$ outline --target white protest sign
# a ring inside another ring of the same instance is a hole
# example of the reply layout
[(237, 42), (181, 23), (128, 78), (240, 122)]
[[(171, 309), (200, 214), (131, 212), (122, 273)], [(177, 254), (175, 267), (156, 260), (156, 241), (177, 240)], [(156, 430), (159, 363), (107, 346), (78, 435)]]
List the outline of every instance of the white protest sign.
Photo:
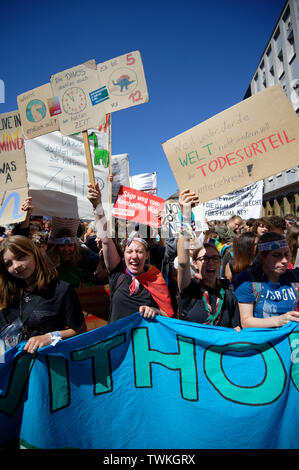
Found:
[(106, 112), (109, 113), (133, 106), (145, 103), (149, 100), (148, 92), (141, 56), (139, 51), (134, 51), (99, 64), (97, 66), (99, 76), (101, 85), (107, 87), (109, 95), (109, 99), (105, 103)]
[[(182, 216), (178, 202), (172, 201), (165, 201), (164, 213), (162, 215), (163, 237), (178, 237), (179, 233), (180, 233)], [(206, 221), (205, 222), (204, 206), (203, 204), (199, 204), (192, 208), (192, 222), (193, 230), (196, 236), (200, 232), (207, 230), (208, 228)]]
[(17, 97), (18, 106), (21, 118), (21, 122), (24, 138), (29, 139), (34, 138), (54, 131), (59, 130), (59, 126), (58, 121), (55, 117), (55, 111), (52, 110), (53, 102), (52, 89), (50, 83), (44, 85), (22, 94)]
[[(40, 215), (88, 219), (93, 219), (93, 214), (90, 202), (87, 199), (88, 170), (86, 164), (84, 146), (81, 132), (77, 135), (65, 136), (58, 131), (33, 139), (25, 141), (25, 148), (29, 187), (35, 208), (34, 214)], [(108, 203), (108, 167), (103, 165), (98, 155), (98, 151), (107, 151), (107, 133), (91, 128), (89, 135), (90, 147), (94, 162), (95, 181), (99, 183), (104, 203)]]
[(157, 172), (152, 172), (154, 173), (144, 173), (136, 175), (130, 176), (130, 187), (135, 189), (140, 190), (147, 192), (151, 194), (157, 195)]
[(202, 203), (206, 202), (287, 169), (298, 165), (299, 143), (299, 119), (280, 85), (275, 85), (264, 90), (185, 132), (167, 141), (162, 145), (176, 180), (181, 191), (188, 188), (196, 192)]
[(57, 116), (59, 121), (60, 131), (65, 135), (71, 135), (78, 132), (97, 127), (105, 118), (105, 102), (108, 98), (108, 94), (106, 88), (100, 87), (99, 77), (97, 71), (97, 67), (94, 60), (90, 60), (82, 64), (52, 75), (51, 80), (53, 95), (57, 100)]
[(22, 222), (26, 217), (26, 213), (21, 211), (21, 207), (28, 194), (24, 145), (24, 141), (22, 133), (20, 116), (18, 111), (14, 111), (0, 115), (0, 226), (11, 223)]
[(252, 218), (257, 218), (261, 217), (262, 211), (263, 189), (263, 181), (260, 181), (220, 197), (204, 204), (205, 216), (208, 220), (228, 220), (233, 215), (238, 215), (245, 220)]
[(116, 201), (120, 186), (130, 186), (129, 165), (129, 161), (128, 154), (121, 154), (119, 155), (113, 155), (111, 162), (111, 172), (113, 176), (112, 189), (112, 204)]

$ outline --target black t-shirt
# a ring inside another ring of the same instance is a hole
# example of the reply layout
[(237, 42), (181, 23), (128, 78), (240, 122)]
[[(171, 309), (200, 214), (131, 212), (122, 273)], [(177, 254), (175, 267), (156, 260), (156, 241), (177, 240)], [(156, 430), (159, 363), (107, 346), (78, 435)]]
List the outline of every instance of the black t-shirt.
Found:
[[(180, 295), (179, 309), (180, 313), (179, 315), (181, 319), (192, 322), (201, 323), (201, 324), (206, 323), (208, 315), (202, 296), (202, 292), (198, 280), (193, 278), (187, 288)], [(238, 303), (232, 291), (226, 288), (224, 301), (222, 305), (220, 321), (216, 325), (227, 327), (235, 327), (240, 326), (239, 310)], [(208, 288), (209, 297), (213, 313), (216, 313), (216, 303), (218, 290), (212, 288)]]
[[(30, 301), (35, 302), (36, 296), (40, 297), (40, 300), (25, 322), (23, 329), (23, 339), (26, 340), (33, 336), (41, 335), (53, 331), (63, 330), (67, 327), (77, 330), (84, 322), (84, 318), (77, 293), (71, 285), (61, 280), (55, 280), (50, 283), (45, 290), (33, 293), (29, 298), (28, 307), (30, 310)], [(24, 315), (26, 302), (22, 299), (13, 306), (0, 311), (0, 331), (1, 331), (19, 317), (24, 320)]]
[[(140, 291), (138, 294), (130, 295), (130, 286), (132, 279), (130, 275), (126, 274), (122, 262), (120, 262), (113, 271), (109, 272), (109, 279), (111, 302), (111, 313), (109, 323), (113, 322), (120, 319), (128, 316), (139, 311), (139, 307), (144, 305), (158, 308), (158, 306), (147, 289), (145, 289), (140, 283)], [(122, 276), (121, 282), (117, 285), (117, 279)]]

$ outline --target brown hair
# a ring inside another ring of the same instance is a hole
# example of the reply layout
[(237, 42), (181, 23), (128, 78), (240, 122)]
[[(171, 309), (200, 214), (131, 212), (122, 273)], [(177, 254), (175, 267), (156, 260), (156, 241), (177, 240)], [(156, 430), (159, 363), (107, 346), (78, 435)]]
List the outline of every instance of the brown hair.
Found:
[(217, 247), (214, 244), (210, 243), (204, 243), (203, 245), (193, 251), (192, 257), (193, 261), (197, 261), (196, 260), (200, 251), (203, 249), (211, 248), (215, 250), (215, 251), (219, 256), (220, 257)]
[[(54, 245), (49, 249), (47, 253), (50, 258), (54, 264), (55, 268), (59, 266), (61, 262), (61, 260), (59, 252), (59, 245)], [(75, 266), (79, 265), (83, 260), (82, 249), (77, 243), (74, 243), (74, 250), (72, 258), (72, 264)], [(61, 229), (56, 235), (56, 238), (69, 237), (73, 237), (73, 235), (72, 231), (66, 228), (63, 228), (65, 229)]]
[(245, 232), (236, 237), (233, 240), (233, 270), (238, 273), (249, 268), (253, 261), (255, 257), (256, 251), (256, 245), (255, 240), (258, 238), (256, 233), (252, 232)]
[(296, 259), (297, 253), (297, 251), (299, 247), (298, 245), (299, 227), (298, 225), (293, 225), (288, 227), (286, 237), (290, 249), (291, 255), (291, 261), (294, 265)]
[(0, 308), (2, 309), (11, 305), (15, 300), (20, 299), (24, 291), (25, 284), (23, 280), (18, 279), (8, 273), (3, 260), (4, 253), (9, 249), (15, 256), (33, 254), (35, 263), (35, 269), (34, 273), (35, 279), (35, 285), (38, 291), (45, 289), (51, 281), (57, 278), (57, 274), (56, 270), (50, 261), (29, 238), (19, 235), (13, 235), (3, 240), (3, 241), (0, 245)]

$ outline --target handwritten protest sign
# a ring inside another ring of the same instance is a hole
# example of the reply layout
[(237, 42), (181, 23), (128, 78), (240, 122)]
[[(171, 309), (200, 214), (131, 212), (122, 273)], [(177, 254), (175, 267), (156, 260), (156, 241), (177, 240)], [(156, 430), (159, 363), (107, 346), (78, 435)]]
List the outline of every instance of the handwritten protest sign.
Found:
[(133, 51), (133, 52), (126, 54), (99, 64), (97, 66), (99, 76), (102, 86), (106, 86), (108, 90), (110, 99), (105, 102), (106, 112), (109, 113), (133, 106), (145, 103), (149, 100), (148, 93), (141, 56), (139, 51)]
[(261, 217), (262, 211), (263, 189), (263, 180), (250, 185), (208, 202), (204, 206), (206, 220), (228, 220), (233, 215), (238, 215), (245, 220), (252, 218), (257, 218)]
[(57, 104), (60, 108), (61, 112), (57, 115), (61, 132), (65, 135), (69, 135), (95, 127), (96, 128), (105, 118), (105, 110), (104, 103), (108, 96), (105, 90), (100, 89), (96, 63), (93, 59), (82, 64), (55, 74), (51, 76), (51, 84), (53, 92), (53, 96), (57, 98)]
[(284, 170), (298, 165), (299, 143), (299, 120), (281, 86), (275, 85), (218, 114), (212, 118), (173, 138), (162, 144), (164, 150), (180, 190), (187, 188), (194, 190), (202, 203), (223, 195)]
[(119, 218), (129, 220), (133, 220), (142, 224), (156, 228), (160, 226), (159, 214), (163, 209), (165, 204), (165, 200), (156, 196), (124, 186), (121, 186), (119, 190), (118, 196), (112, 211), (112, 215)]
[[(58, 131), (33, 139), (25, 141), (25, 146), (29, 188), (35, 207), (34, 214), (41, 215), (88, 219), (93, 220), (92, 208), (87, 198), (88, 171), (86, 167), (84, 144), (81, 133), (71, 136), (65, 136)], [(108, 202), (108, 168), (99, 161), (99, 152), (107, 149), (107, 135), (104, 131), (100, 132), (96, 129), (90, 129), (89, 134), (90, 148), (94, 163), (94, 169), (95, 179), (98, 183), (102, 193), (103, 203)]]
[(17, 97), (18, 107), (20, 114), (23, 134), (26, 139), (29, 139), (55, 131), (59, 129), (58, 121), (55, 116), (62, 111), (58, 109), (53, 110), (53, 102), (52, 89), (50, 83), (49, 83), (22, 94)]
[(20, 116), (17, 110), (12, 112), (0, 115), (0, 207), (0, 225), (4, 225), (9, 223), (22, 222), (25, 218), (27, 214), (21, 211), (21, 207), (24, 200), (28, 195), (25, 158), (24, 146), (24, 142), (22, 134)]

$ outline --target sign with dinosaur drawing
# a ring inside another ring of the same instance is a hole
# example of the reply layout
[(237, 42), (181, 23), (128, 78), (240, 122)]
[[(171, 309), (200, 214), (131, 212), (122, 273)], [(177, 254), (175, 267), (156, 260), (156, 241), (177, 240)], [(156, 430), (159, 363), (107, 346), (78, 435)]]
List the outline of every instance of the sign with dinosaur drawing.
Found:
[(97, 66), (100, 82), (102, 86), (106, 86), (109, 94), (109, 99), (105, 103), (106, 112), (109, 113), (148, 102), (149, 98), (148, 93), (141, 56), (139, 51), (133, 51), (133, 52), (126, 54), (99, 64)]
[(57, 114), (60, 130), (65, 135), (71, 135), (81, 131), (85, 131), (98, 126), (105, 118), (105, 101), (108, 100), (108, 94), (106, 88), (100, 86), (96, 63), (93, 59), (82, 64), (55, 74), (51, 76), (51, 84), (54, 97), (58, 97), (61, 113)]
[(18, 107), (20, 114), (23, 134), (26, 139), (34, 138), (54, 131), (59, 130), (59, 126), (58, 121), (55, 116), (62, 111), (56, 108), (56, 113), (53, 114), (51, 103), (53, 102), (52, 89), (50, 83), (48, 83), (39, 87), (22, 94), (17, 97)]
[(299, 120), (291, 104), (280, 85), (276, 85), (266, 89), (261, 92), (222, 112), (202, 123), (162, 144), (164, 150), (180, 190), (189, 188), (197, 193), (201, 203), (209, 201), (277, 173), (298, 165), (299, 143)]
[(22, 133), (20, 116), (17, 110), (12, 112), (0, 115), (0, 207), (0, 226), (11, 223), (22, 222), (26, 217), (26, 213), (20, 210), (23, 203), (28, 194), (25, 158), (24, 145), (24, 141)]

